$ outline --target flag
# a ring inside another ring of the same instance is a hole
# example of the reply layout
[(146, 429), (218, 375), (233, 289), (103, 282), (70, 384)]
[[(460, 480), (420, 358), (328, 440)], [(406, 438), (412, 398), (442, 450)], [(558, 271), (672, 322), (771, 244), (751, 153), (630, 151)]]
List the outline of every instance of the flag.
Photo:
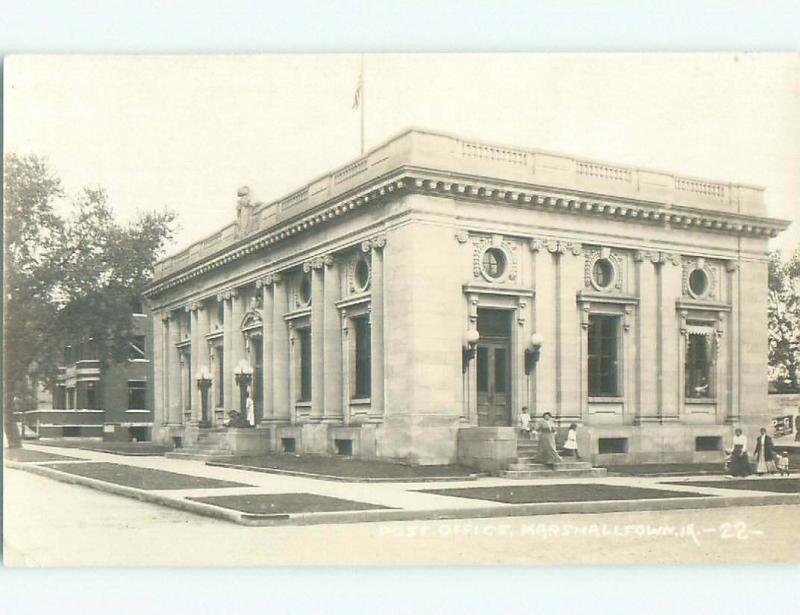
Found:
[(353, 103), (352, 110), (357, 110), (361, 104), (362, 86), (362, 78), (360, 74), (356, 90), (355, 90)]

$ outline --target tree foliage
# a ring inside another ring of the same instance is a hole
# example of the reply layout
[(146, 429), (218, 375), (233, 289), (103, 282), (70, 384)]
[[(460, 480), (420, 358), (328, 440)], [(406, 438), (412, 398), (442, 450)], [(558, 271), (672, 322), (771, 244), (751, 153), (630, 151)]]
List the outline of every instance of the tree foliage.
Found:
[(17, 440), (10, 418), (14, 411), (25, 409), (37, 383), (53, 383), (65, 344), (93, 338), (100, 348), (99, 357), (103, 360), (119, 360), (126, 356), (131, 333), (131, 306), (152, 276), (155, 262), (172, 236), (174, 216), (170, 211), (141, 213), (126, 225), (117, 221), (106, 194), (101, 188), (84, 188), (60, 214), (64, 193), (60, 182), (44, 160), (36, 156), (20, 156), (12, 153), (6, 155), (4, 173), (4, 247), (5, 251), (4, 344), (4, 401), (6, 432), (11, 443)]
[(768, 312), (769, 334), (769, 378), (774, 388), (779, 391), (800, 391), (800, 247), (798, 247), (788, 259), (784, 260), (779, 252), (771, 252), (769, 264), (769, 291)]

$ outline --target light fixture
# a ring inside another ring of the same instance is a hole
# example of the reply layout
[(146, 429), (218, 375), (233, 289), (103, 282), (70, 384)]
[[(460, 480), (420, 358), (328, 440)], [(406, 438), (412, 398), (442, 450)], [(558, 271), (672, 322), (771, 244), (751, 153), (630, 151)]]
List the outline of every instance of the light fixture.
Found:
[(480, 338), (479, 332), (474, 327), (470, 327), (467, 331), (465, 337), (465, 345), (462, 349), (462, 372), (466, 372), (470, 362), (475, 356), (477, 349), (477, 344)]
[(541, 348), (544, 340), (540, 334), (534, 332), (530, 339), (530, 347), (525, 350), (524, 362), (525, 366), (525, 374), (528, 375), (532, 372), (537, 362), (539, 361)]

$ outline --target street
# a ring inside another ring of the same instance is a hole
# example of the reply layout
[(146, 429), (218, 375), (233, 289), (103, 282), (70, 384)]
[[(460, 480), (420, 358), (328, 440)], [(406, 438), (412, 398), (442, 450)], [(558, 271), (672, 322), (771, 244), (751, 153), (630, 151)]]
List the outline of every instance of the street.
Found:
[(245, 527), (59, 482), (17, 470), (5, 468), (4, 554), (6, 566), (151, 566), (194, 565), (198, 566), (411, 564), (424, 565), (493, 564), (509, 565), (580, 564), (764, 563), (791, 562), (800, 550), (796, 526), (800, 506), (735, 507), (709, 510), (555, 515), (509, 518), (345, 524), (292, 527)]

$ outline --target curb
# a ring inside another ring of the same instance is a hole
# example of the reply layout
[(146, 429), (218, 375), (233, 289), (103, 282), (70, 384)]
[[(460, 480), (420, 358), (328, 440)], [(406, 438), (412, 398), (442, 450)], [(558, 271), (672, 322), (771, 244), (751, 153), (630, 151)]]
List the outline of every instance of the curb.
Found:
[(280, 514), (252, 514), (178, 497), (172, 497), (62, 472), (41, 466), (6, 461), (6, 466), (68, 483), (85, 486), (96, 490), (248, 526), (281, 526), (402, 521), (425, 521), (510, 517), (562, 514), (579, 514), (731, 508), (743, 506), (800, 505), (800, 495), (729, 496), (719, 495), (701, 495), (697, 497), (666, 498), (631, 500), (610, 500), (586, 502), (564, 502), (478, 506), (466, 508), (448, 508), (428, 510), (386, 509), (381, 510)]
[(240, 470), (283, 475), (340, 482), (363, 483), (413, 483), (473, 481), (488, 474), (473, 473), (463, 476), (390, 478), (350, 477), (344, 477), (333, 475), (328, 475), (276, 468), (257, 467), (220, 461), (207, 461), (206, 465)]

